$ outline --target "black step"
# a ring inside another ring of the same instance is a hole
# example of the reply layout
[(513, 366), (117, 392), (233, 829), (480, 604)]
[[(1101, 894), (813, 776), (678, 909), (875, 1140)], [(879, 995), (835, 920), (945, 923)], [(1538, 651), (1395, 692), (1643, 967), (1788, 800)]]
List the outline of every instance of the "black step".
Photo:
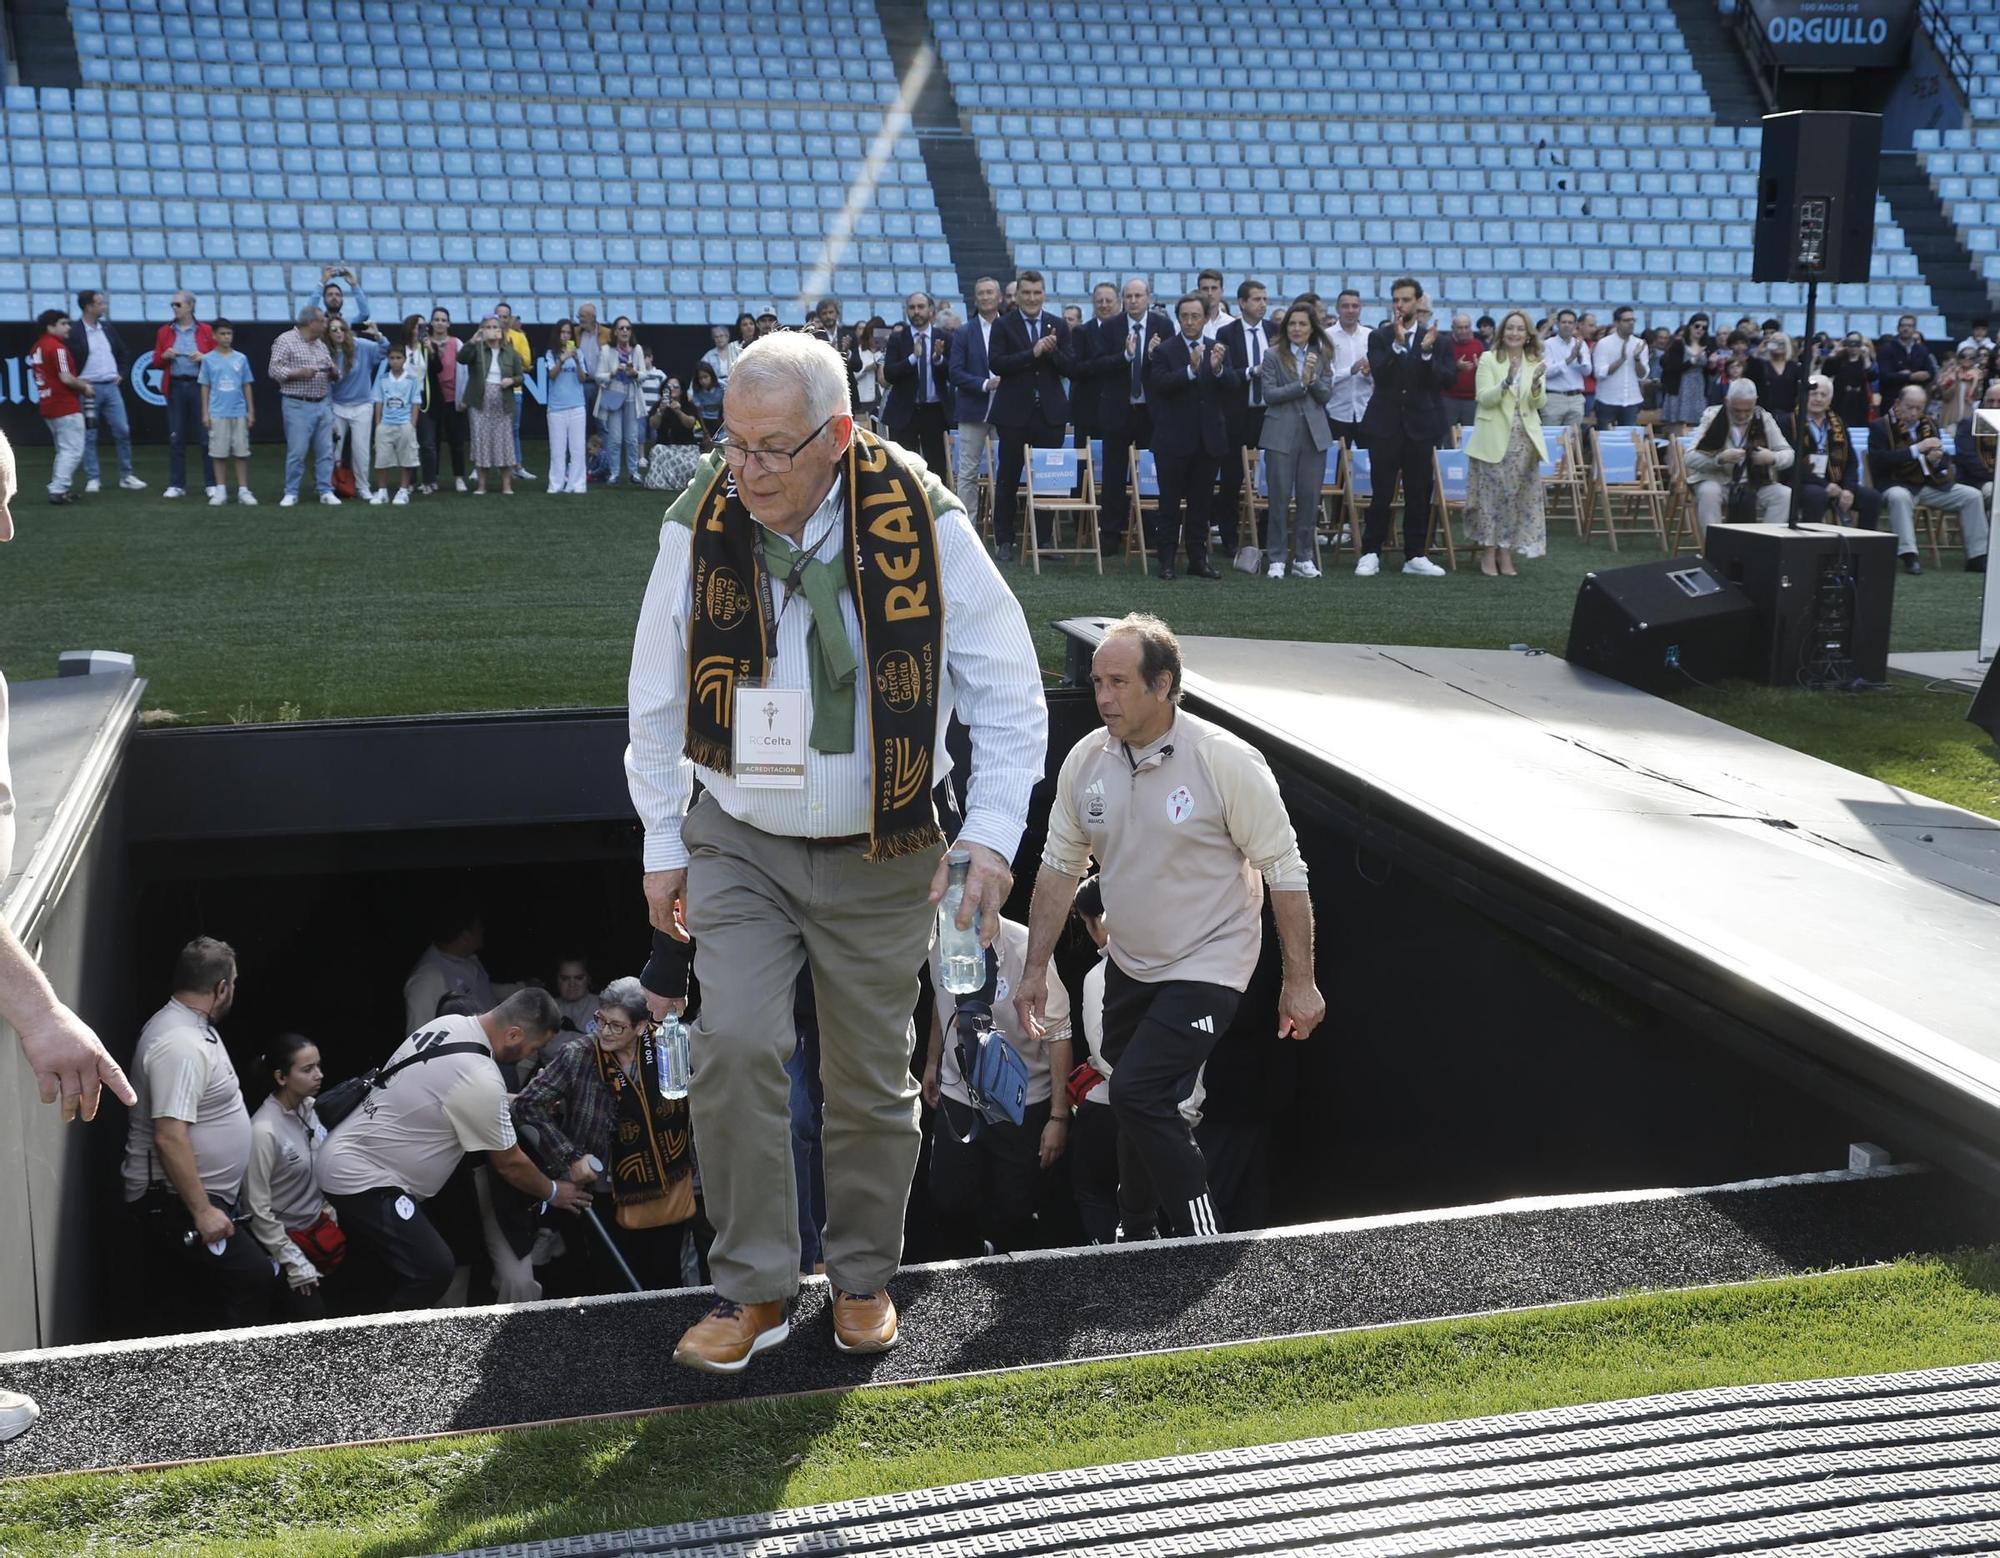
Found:
[(1938, 310), (1944, 314), (1952, 340), (1968, 334), (1972, 317), (1991, 317), (2000, 301), (1978, 269), (1955, 223), (1950, 218), (1927, 171), (1912, 152), (1883, 152), (1878, 186), (1916, 259)]
[(1769, 109), (1757, 79), (1735, 37), (1710, 0), (1668, 0), (1681, 33), (1708, 97), (1715, 123), (1725, 125), (1755, 125)]
[(989, 275), (1003, 282), (1014, 275), (1013, 261), (976, 145), (965, 127), (922, 0), (876, 0), (876, 8), (899, 80), (906, 80), (913, 65), (927, 49), (933, 64), (912, 108), (912, 121), (959, 282), (969, 308), (975, 279)]
[(8, 46), (17, 67), (20, 85), (77, 88), (83, 84), (66, 0), (6, 0), (6, 20), (9, 32)]

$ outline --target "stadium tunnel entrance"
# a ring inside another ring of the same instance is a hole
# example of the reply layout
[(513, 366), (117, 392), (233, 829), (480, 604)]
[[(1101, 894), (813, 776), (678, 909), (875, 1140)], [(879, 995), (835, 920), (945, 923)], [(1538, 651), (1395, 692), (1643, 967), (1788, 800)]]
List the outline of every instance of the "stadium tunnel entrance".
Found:
[[(1267, 923), (1266, 953), (1238, 1022), (1211, 1062), (1203, 1136), (1228, 1224), (1238, 1229), (1564, 1193), (1712, 1184), (1841, 1168), (1851, 1142), (1873, 1139), (1901, 1158), (1904, 1145), (1869, 1113), (1835, 1106), (1727, 1042), (1703, 1013), (1623, 987), (1600, 968), (1559, 956), (1492, 905), (1390, 849), (1303, 773), (1275, 761), (1312, 874), (1327, 1025), (1306, 1045), (1276, 1038), (1277, 940)], [(121, 1059), (160, 1000), (175, 950), (193, 935), (216, 934), (239, 948), (243, 987), (224, 1034), (255, 1105), (252, 1059), (280, 1031), (303, 1031), (322, 1047), (330, 1081), (380, 1061), (403, 1036), (402, 983), (448, 902), (477, 902), (486, 926), (485, 960), (496, 980), (553, 975), (558, 957), (583, 955), (599, 981), (640, 968), (650, 944), (640, 892), (640, 833), (624, 789), (624, 713), (608, 709), (135, 732), (103, 821), (121, 879), (78, 922), (124, 955), (101, 970), (85, 1008)], [(102, 1214), (114, 1206), (123, 1124), (115, 1105), (89, 1134), (90, 1172), (64, 1185), (68, 1238), (37, 1253), (72, 1300), (43, 1316), (39, 1336), (8, 1335), (0, 1349), (99, 1336), (100, 1284), (75, 1280), (79, 1263), (96, 1264), (75, 1200)], [(1088, 691), (1052, 687), (1049, 771), (1097, 719)], [(1093, 956), (1081, 932), (1066, 939), (1057, 964), (1074, 991)], [(1044, 781), (1020, 859), (1037, 861), (1053, 781)], [(919, 1173), (908, 1258), (932, 1255)], [(1072, 1242), (1066, 1195), (1046, 1224), (1050, 1242)], [(1024, 868), (1009, 912), (1025, 919), (1033, 870)]]

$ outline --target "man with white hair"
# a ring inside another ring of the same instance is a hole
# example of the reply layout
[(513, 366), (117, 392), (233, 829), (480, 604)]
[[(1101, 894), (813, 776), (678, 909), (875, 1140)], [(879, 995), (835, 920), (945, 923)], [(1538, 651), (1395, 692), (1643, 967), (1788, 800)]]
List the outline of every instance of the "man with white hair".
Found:
[[(899, 1322), (886, 1285), (900, 1264), (905, 1207), (921, 1144), (910, 1019), (948, 869), (933, 791), (951, 768), (944, 737), (953, 710), (970, 730), (972, 772), (952, 854), (970, 858), (958, 924), (993, 942), (1046, 747), (1047, 721), (1035, 651), (1021, 612), (952, 492), (907, 450), (856, 427), (841, 355), (804, 332), (762, 337), (740, 355), (726, 387), (719, 441), (668, 514), (638, 625), (629, 688), (628, 783), (645, 830), (644, 887), (654, 927), (693, 939), (704, 1005), (693, 1033), (691, 1106), (715, 1242), (709, 1256), (718, 1303), (680, 1339), (677, 1363), (728, 1374), (788, 1336), (801, 1249), (785, 1065), (796, 1044), (792, 991), (803, 967), (813, 974), (822, 1038), (826, 1215), (823, 1248), (838, 1348), (865, 1354), (895, 1345)], [(697, 770), (704, 794), (687, 806)]]
[(1789, 513), (1791, 490), (1776, 478), (1792, 466), (1794, 453), (1772, 415), (1758, 406), (1755, 384), (1746, 378), (1732, 381), (1723, 405), (1707, 409), (1686, 456), (1687, 477), (1694, 489), (1702, 529), (1724, 520), (1729, 489), (1741, 484), (1754, 493), (1756, 518), (1763, 523), (1785, 523)]
[(1909, 383), (1899, 393), (1877, 431), (1885, 480), (1883, 494), (1890, 529), (1895, 532), (1906, 572), (1919, 572), (1914, 516), (1917, 507), (1954, 516), (1961, 529), (1966, 571), (1985, 572), (1989, 524), (1979, 490), (1958, 480), (1956, 467), (1944, 449), (1938, 426), (1929, 409), (1928, 393), (1921, 383)]

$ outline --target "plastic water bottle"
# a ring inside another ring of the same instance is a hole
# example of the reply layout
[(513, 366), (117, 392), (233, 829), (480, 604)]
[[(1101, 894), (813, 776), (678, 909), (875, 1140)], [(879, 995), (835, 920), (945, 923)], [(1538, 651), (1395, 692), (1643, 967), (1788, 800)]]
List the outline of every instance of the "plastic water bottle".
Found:
[(688, 1030), (676, 1014), (670, 1014), (659, 1023), (656, 1031), (660, 1093), (662, 1098), (672, 1102), (688, 1098), (691, 1075), (691, 1063)]
[(937, 929), (943, 988), (949, 993), (960, 995), (978, 992), (985, 985), (986, 961), (979, 939), (979, 915), (975, 912), (970, 929), (959, 930), (956, 921), (964, 896), (970, 863), (970, 852), (955, 850), (946, 856), (949, 874), (947, 886), (937, 911)]

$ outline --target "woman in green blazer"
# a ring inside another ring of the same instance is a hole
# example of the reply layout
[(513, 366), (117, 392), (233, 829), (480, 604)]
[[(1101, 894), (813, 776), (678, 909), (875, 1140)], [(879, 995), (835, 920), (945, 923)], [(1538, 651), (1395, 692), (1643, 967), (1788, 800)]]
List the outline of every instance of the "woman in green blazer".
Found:
[(1487, 576), (1515, 576), (1513, 556), (1538, 557), (1546, 551), (1543, 485), (1539, 469), (1546, 457), (1540, 413), (1546, 399), (1546, 371), (1539, 342), (1526, 313), (1514, 309), (1500, 323), (1493, 348), (1480, 358), (1476, 378), (1477, 417), (1468, 445), (1468, 536), (1480, 549), (1480, 571)]
[(503, 495), (512, 495), (512, 476), (519, 457), (513, 438), (514, 401), (528, 368), (516, 351), (506, 344), (497, 316), (486, 317), (476, 337), (459, 355), (466, 374), (465, 404), (471, 414), (473, 462), (477, 469), (477, 494), (487, 494), (489, 476), (498, 475)]

